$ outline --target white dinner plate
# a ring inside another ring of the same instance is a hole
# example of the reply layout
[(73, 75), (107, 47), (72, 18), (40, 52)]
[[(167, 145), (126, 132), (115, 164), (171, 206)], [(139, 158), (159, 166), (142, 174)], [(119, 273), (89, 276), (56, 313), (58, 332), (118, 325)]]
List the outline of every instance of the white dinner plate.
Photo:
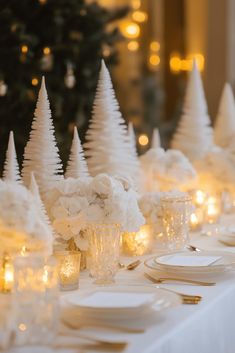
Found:
[[(83, 316), (87, 318), (102, 319), (136, 319), (141, 316), (149, 314), (155, 311), (158, 311), (181, 304), (181, 298), (177, 295), (164, 290), (149, 286), (129, 285), (131, 286), (124, 286), (106, 287), (101, 289), (85, 291), (80, 290), (74, 293), (67, 294), (62, 298), (67, 305), (67, 309), (71, 309), (72, 316)], [(102, 293), (112, 294), (113, 292), (117, 297), (118, 293), (125, 294), (130, 298), (130, 294), (134, 297), (138, 294), (142, 294), (152, 298), (145, 303), (145, 304), (137, 306), (130, 305), (126, 305), (121, 308), (112, 307), (112, 306), (102, 308), (99, 304), (96, 308), (93, 302), (92, 307), (84, 306), (84, 299), (95, 293)]]

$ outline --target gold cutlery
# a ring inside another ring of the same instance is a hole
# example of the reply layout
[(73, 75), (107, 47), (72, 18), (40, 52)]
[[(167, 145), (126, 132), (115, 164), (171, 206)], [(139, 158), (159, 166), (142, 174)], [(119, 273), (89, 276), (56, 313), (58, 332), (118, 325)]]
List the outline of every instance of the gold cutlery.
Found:
[(70, 329), (75, 331), (76, 330), (84, 328), (97, 328), (106, 329), (110, 330), (124, 333), (137, 334), (144, 333), (145, 331), (144, 329), (134, 328), (118, 326), (115, 325), (115, 326), (108, 324), (98, 323), (100, 324), (86, 323), (73, 323), (69, 322), (64, 318), (61, 319), (61, 320), (63, 324), (67, 326)]
[(194, 252), (201, 252), (202, 250), (192, 245), (187, 245), (186, 248), (191, 251)]
[[(97, 343), (88, 344), (82, 343), (57, 343), (52, 346), (55, 349), (79, 349), (79, 353), (81, 348), (81, 350), (87, 350), (91, 351), (96, 350), (102, 352), (106, 350), (111, 351), (123, 351), (127, 346), (127, 342), (116, 342), (102, 341), (98, 341), (97, 339)], [(84, 337), (84, 339), (88, 339), (88, 337)], [(89, 339), (90, 341), (90, 336)]]
[(181, 282), (191, 284), (202, 286), (213, 286), (217, 283), (211, 282), (207, 282), (195, 280), (186, 279), (174, 277), (162, 277), (158, 278), (152, 277), (154, 279), (155, 283), (161, 283), (169, 281)]
[(223, 244), (224, 245), (231, 247), (235, 247), (235, 238), (231, 243), (228, 241), (224, 241), (226, 240), (219, 239), (219, 242)]
[[(193, 295), (187, 294), (172, 290), (165, 288), (157, 287), (160, 288), (178, 295), (181, 297), (184, 304), (197, 304), (201, 301), (202, 297), (202, 296), (197, 295)], [(150, 275), (146, 273), (143, 275), (153, 283), (158, 284), (158, 282), (156, 282), (156, 279)]]
[(136, 261), (129, 263), (131, 264), (126, 265), (122, 263), (119, 263), (119, 268), (122, 269), (133, 270), (138, 267), (141, 263), (141, 261), (140, 260), (136, 260)]

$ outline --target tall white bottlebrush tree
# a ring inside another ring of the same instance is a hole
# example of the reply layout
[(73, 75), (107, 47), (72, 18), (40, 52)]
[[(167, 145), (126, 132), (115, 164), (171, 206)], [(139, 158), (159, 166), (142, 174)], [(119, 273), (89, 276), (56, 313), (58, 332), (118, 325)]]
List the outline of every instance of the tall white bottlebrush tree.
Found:
[(157, 148), (161, 148), (161, 141), (159, 131), (157, 128), (154, 128), (152, 138), (151, 144), (151, 148), (155, 149)]
[(80, 139), (78, 134), (77, 127), (74, 127), (74, 132), (73, 139), (70, 152), (69, 160), (67, 166), (65, 177), (68, 178), (70, 177), (75, 178), (87, 177), (89, 176), (87, 164), (85, 159), (83, 150)]
[(201, 159), (211, 148), (213, 144), (213, 131), (210, 125), (210, 119), (207, 112), (207, 106), (204, 94), (201, 78), (195, 61), (194, 61), (192, 70), (189, 76), (186, 92), (182, 115), (176, 132), (173, 138), (171, 145), (172, 149), (177, 149), (181, 151), (192, 161)]
[[(106, 173), (112, 175), (117, 175), (127, 177), (132, 179), (136, 178), (135, 171), (138, 163), (137, 158), (133, 155), (131, 143), (128, 135), (127, 128), (119, 110), (119, 106), (115, 96), (110, 76), (103, 60), (102, 61), (98, 84), (94, 102), (92, 118), (86, 135), (85, 152), (87, 159), (89, 171), (92, 176), (101, 173)], [(133, 180), (135, 184), (137, 180)]]
[(36, 107), (29, 140), (25, 148), (22, 174), (25, 185), (29, 185), (31, 172), (34, 172), (36, 178), (41, 192), (44, 193), (53, 186), (55, 182), (61, 180), (62, 176), (62, 164), (59, 156), (59, 152), (56, 143), (53, 124), (49, 102), (46, 89), (44, 77), (43, 76)]
[(8, 145), (4, 167), (3, 174), (3, 179), (7, 181), (18, 182), (16, 183), (21, 183), (21, 179), (19, 171), (19, 166), (18, 164), (16, 152), (14, 140), (14, 136), (13, 131), (11, 131), (9, 137)]
[(235, 105), (234, 98), (231, 86), (227, 82), (224, 87), (220, 101), (219, 108), (214, 128), (214, 133), (215, 143), (220, 146), (224, 148), (228, 147), (232, 139), (235, 135)]

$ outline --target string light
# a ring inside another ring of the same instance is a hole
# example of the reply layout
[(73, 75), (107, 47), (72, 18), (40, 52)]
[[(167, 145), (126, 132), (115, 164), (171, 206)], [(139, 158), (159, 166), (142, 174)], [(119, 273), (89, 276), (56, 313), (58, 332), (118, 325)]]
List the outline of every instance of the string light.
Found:
[(131, 5), (134, 10), (138, 10), (140, 8), (141, 4), (141, 0), (132, 0), (131, 3)]
[(44, 47), (43, 51), (44, 55), (49, 55), (51, 53), (51, 49), (48, 47)]
[(140, 11), (134, 11), (132, 15), (132, 17), (134, 21), (142, 23), (147, 21), (148, 17), (147, 13), (139, 10)]
[(127, 45), (128, 50), (133, 51), (137, 51), (139, 48), (139, 43), (136, 41), (130, 41)]
[(160, 63), (160, 59), (159, 55), (153, 54), (151, 55), (150, 55), (149, 59), (149, 63), (153, 66), (158, 66)]
[(22, 45), (21, 48), (21, 52), (25, 54), (26, 53), (28, 52), (28, 46), (26, 45)]
[(156, 52), (160, 50), (160, 43), (156, 41), (152, 41), (150, 44), (150, 50), (154, 52)]
[(39, 3), (42, 5), (46, 4), (47, 0), (39, 0)]
[(147, 135), (145, 134), (141, 134), (138, 139), (139, 144), (142, 146), (147, 146), (149, 142), (149, 139)]
[(31, 82), (33, 86), (37, 86), (39, 82), (37, 78), (32, 78)]
[(133, 39), (137, 38), (140, 34), (140, 29), (139, 25), (133, 22), (127, 21), (123, 21), (120, 25), (120, 29), (122, 34), (127, 38)]
[(0, 96), (5, 96), (7, 93), (8, 87), (5, 82), (4, 80), (0, 80)]
[(191, 71), (192, 69), (193, 61), (195, 58), (199, 71), (203, 71), (204, 67), (204, 56), (201, 54), (200, 53), (188, 55), (186, 59), (181, 59), (179, 55), (180, 54), (174, 53), (171, 56), (169, 64), (170, 64), (170, 70), (174, 73), (178, 73), (181, 71)]

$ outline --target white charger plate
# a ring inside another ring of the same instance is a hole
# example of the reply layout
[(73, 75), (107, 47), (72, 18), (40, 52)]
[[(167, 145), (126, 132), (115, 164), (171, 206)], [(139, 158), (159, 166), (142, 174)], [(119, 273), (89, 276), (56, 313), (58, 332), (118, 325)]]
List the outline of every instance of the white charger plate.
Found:
[[(73, 319), (77, 316), (83, 316), (89, 319), (93, 318), (96, 319), (115, 319), (119, 320), (136, 319), (139, 317), (163, 310), (164, 309), (172, 307), (177, 306), (182, 303), (181, 298), (177, 295), (173, 293), (166, 291), (163, 289), (159, 289), (152, 286), (142, 285), (144, 286), (134, 285), (124, 286), (106, 287), (101, 290), (99, 289), (91, 291), (80, 291), (80, 290), (75, 293), (66, 294), (63, 298), (64, 303), (68, 305), (67, 309), (70, 308)], [(142, 293), (153, 294), (154, 300), (141, 306), (133, 308), (133, 307), (127, 308), (129, 307), (122, 308), (121, 310), (116, 308), (89, 308), (85, 308), (79, 305), (79, 301), (81, 301), (88, 295), (96, 291), (109, 292), (124, 293), (131, 294)]]

